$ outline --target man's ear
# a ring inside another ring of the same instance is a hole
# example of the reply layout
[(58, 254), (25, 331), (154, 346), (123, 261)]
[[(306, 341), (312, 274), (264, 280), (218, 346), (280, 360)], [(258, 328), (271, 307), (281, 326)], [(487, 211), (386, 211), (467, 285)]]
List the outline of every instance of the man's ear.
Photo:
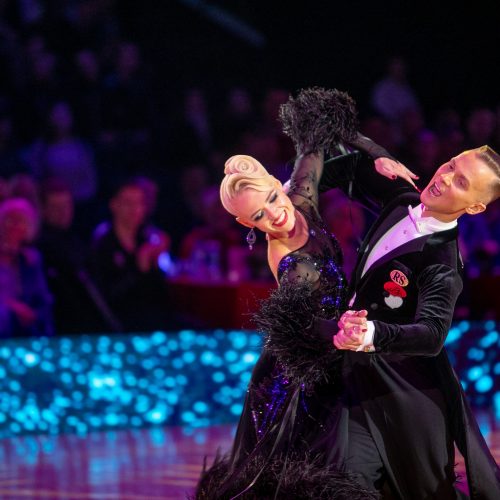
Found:
[(242, 225), (246, 227), (251, 228), (256, 227), (250, 223), (245, 220), (247, 219), (243, 219), (239, 217), (236, 217), (236, 221)]
[(470, 206), (465, 209), (466, 213), (470, 215), (475, 215), (483, 212), (486, 210), (486, 206), (483, 202), (479, 202), (475, 204)]

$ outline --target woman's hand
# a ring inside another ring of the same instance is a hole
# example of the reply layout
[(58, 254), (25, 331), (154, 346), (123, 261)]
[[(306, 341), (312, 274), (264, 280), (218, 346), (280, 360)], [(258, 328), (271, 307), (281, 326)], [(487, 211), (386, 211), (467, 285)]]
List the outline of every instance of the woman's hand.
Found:
[(364, 343), (364, 336), (367, 330), (367, 310), (355, 311), (348, 310), (344, 313), (338, 322), (339, 331), (337, 333), (333, 338), (333, 342), (336, 348), (340, 350), (350, 350), (355, 351)]
[(419, 192), (421, 191), (414, 183), (413, 179), (417, 180), (419, 177), (401, 163), (386, 157), (381, 157), (374, 161), (376, 170), (379, 174), (394, 180), (398, 177), (402, 178), (408, 182)]

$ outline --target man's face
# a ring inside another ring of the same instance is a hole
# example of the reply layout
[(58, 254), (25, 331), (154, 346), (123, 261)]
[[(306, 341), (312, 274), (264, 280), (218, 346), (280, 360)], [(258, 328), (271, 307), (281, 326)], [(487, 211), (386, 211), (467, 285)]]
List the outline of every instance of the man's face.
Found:
[(73, 198), (70, 192), (63, 191), (59, 192), (55, 192), (48, 195), (43, 208), (43, 214), (45, 222), (49, 225), (63, 230), (68, 229), (71, 225), (73, 220), (74, 210)]
[(476, 151), (466, 151), (440, 166), (427, 186), (422, 192), (420, 198), (425, 207), (425, 214), (446, 222), (454, 220), (464, 213), (474, 214), (483, 211), (488, 200), (489, 190), (495, 179), (495, 174), (477, 155)]
[(145, 197), (143, 190), (138, 187), (132, 186), (126, 186), (119, 191), (119, 192), (111, 201), (110, 206), (114, 221), (119, 224), (135, 229), (142, 225), (145, 221), (147, 213), (147, 209)]

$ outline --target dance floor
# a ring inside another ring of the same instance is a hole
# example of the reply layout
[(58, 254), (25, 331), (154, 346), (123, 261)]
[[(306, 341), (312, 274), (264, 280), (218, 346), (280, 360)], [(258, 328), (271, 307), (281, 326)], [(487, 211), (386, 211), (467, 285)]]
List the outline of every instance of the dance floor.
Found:
[[(228, 450), (234, 431), (234, 425), (213, 427), (193, 429), (173, 427), (127, 430), (89, 434), (85, 436), (69, 435), (50, 436), (46, 435), (18, 437), (0, 440), (0, 498), (4, 500), (16, 499), (107, 500), (154, 500), (185, 499), (193, 490), (205, 456), (212, 458), (216, 449)], [(498, 463), (500, 459), (500, 422), (490, 415), (483, 413), (476, 416)], [(459, 460), (458, 471), (464, 477), (463, 462)]]

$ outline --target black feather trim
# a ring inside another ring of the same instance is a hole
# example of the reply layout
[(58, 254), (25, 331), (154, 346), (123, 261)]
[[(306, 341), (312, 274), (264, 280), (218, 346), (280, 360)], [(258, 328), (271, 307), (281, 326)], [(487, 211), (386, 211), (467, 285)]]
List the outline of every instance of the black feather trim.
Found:
[(283, 370), (285, 377), (289, 378), (292, 383), (301, 383), (308, 392), (318, 382), (335, 382), (339, 378), (341, 361), (343, 356), (342, 352), (335, 349), (332, 342), (328, 342), (313, 329), (313, 319), (317, 312), (312, 306), (318, 302), (312, 297), (313, 293), (311, 282), (305, 280), (290, 282), (283, 282), (279, 288), (274, 290), (268, 298), (262, 301), (259, 311), (252, 317), (258, 329), (266, 335), (264, 344), (267, 351), (276, 357)]
[(280, 106), (279, 117), (282, 124), (284, 133), (290, 137), (294, 143), (296, 149), (299, 154), (304, 154), (324, 151), (327, 154), (332, 154), (336, 151), (336, 147), (339, 142), (351, 142), (357, 135), (358, 125), (355, 101), (346, 93), (335, 89), (326, 89), (316, 87), (301, 90), (296, 98), (290, 97), (287, 103)]
[[(367, 490), (357, 483), (355, 475), (323, 466), (319, 457), (300, 456), (292, 453), (286, 460), (286, 465), (282, 456), (273, 457), (266, 466), (256, 483), (247, 491), (238, 497), (249, 485), (249, 478), (253, 478), (265, 465), (264, 457), (258, 457), (246, 465), (239, 477), (235, 478), (230, 486), (223, 495), (219, 494), (229, 467), (229, 462), (219, 457), (213, 467), (204, 473), (193, 500), (228, 500), (233, 497), (243, 500), (268, 500), (276, 498), (282, 500), (377, 500), (381, 497), (376, 493)], [(278, 496), (274, 495), (279, 484)]]

